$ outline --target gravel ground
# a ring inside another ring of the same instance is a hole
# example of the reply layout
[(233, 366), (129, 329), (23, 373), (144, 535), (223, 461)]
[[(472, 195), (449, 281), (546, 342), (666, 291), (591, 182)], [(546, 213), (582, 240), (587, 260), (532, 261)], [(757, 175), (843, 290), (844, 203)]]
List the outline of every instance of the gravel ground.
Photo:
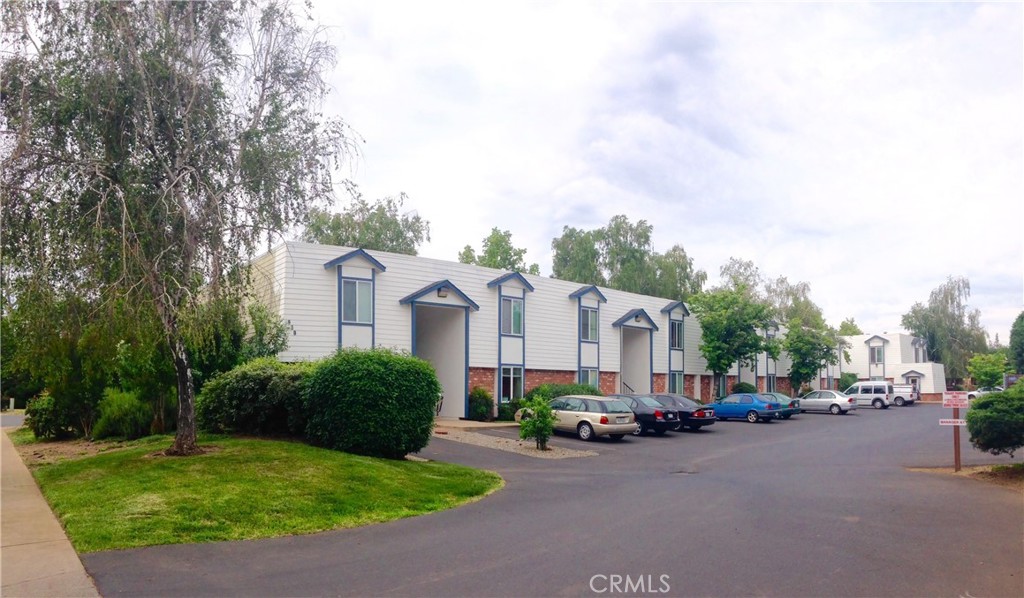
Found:
[(537, 458), (552, 459), (559, 459), (598, 456), (597, 452), (588, 450), (584, 451), (553, 446), (549, 444), (547, 451), (537, 450), (535, 440), (515, 440), (455, 429), (435, 429), (433, 436), (440, 438), (468, 444), (512, 452)]

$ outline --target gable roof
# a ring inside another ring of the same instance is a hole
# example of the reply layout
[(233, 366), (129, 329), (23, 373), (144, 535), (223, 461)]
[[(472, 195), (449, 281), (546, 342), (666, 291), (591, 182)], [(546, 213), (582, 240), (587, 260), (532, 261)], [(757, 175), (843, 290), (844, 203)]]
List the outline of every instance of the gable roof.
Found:
[(879, 335), (873, 335), (864, 341), (865, 344), (868, 344), (875, 339), (879, 339), (880, 340), (884, 343), (890, 343), (889, 339), (886, 338)]
[(605, 297), (595, 285), (588, 285), (581, 288), (570, 294), (568, 298), (579, 298), (589, 293), (595, 294), (600, 302), (608, 302)]
[(462, 300), (469, 307), (474, 311), (479, 311), (479, 306), (449, 280), (445, 279), (428, 285), (413, 293), (399, 300), (399, 304), (409, 304), (417, 301), (422, 297), (443, 288), (449, 290)]
[(615, 321), (612, 325), (614, 327), (628, 326), (627, 322), (633, 320), (638, 321), (642, 319), (645, 320), (654, 331), (658, 331), (659, 328), (645, 310), (641, 308), (628, 311), (622, 317)]
[(532, 292), (536, 289), (529, 283), (521, 273), (513, 271), (499, 277), (487, 283), (488, 288), (492, 288), (496, 286), (501, 285), (511, 280), (515, 281), (522, 285), (527, 291)]
[(661, 309), (661, 313), (669, 313), (673, 311), (678, 308), (682, 310), (684, 317), (688, 317), (691, 315), (687, 307), (683, 301), (675, 301), (670, 303)]
[(923, 377), (926, 376), (922, 373), (915, 370), (910, 370), (900, 375), (904, 378), (911, 376)]
[(332, 267), (338, 266), (352, 259), (362, 259), (368, 262), (372, 268), (382, 272), (386, 272), (386, 267), (362, 249), (356, 249), (339, 257), (335, 258), (324, 264), (324, 269), (329, 269)]

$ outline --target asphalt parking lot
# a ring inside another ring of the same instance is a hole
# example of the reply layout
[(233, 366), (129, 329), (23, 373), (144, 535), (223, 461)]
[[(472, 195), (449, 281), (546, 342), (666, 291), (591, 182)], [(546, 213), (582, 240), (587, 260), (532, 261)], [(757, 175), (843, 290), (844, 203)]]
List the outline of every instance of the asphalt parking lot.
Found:
[[(910, 467), (949, 466), (952, 462), (952, 431), (937, 424), (949, 412), (934, 405), (879, 411), (864, 409), (847, 416), (807, 414), (774, 423), (718, 422), (705, 431), (586, 443), (560, 434), (552, 443), (598, 451), (599, 457), (545, 460), (436, 439), (420, 456), (496, 470), (508, 481), (505, 489), (478, 502), (454, 510), (358, 529), (259, 541), (159, 547), (82, 556), (102, 595), (292, 595), (519, 596), (591, 595), (832, 596), (1019, 596), (1024, 594), (1024, 499), (1014, 491), (962, 478), (906, 470)], [(1012, 462), (971, 450), (964, 432), (965, 464)], [(515, 430), (491, 430), (489, 434), (514, 435)]]

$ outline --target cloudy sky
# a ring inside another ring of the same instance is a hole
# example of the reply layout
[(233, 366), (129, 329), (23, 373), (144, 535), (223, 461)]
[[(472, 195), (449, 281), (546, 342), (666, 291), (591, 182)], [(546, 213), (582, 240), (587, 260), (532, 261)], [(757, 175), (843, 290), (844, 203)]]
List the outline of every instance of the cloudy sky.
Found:
[(1012, 321), (1024, 307), (1024, 23), (1021, 3), (994, 4), (939, 3), (775, 4), (655, 2), (427, 2), (314, 0), (316, 16), (338, 48), (339, 62), (330, 79), (334, 91), (326, 110), (343, 117), (365, 139), (360, 156), (344, 173), (371, 199), (407, 192), (407, 207), (430, 221), (431, 239), (420, 255), (453, 260), (466, 243), (477, 248), (493, 226), (509, 231), (545, 275), (551, 273), (551, 241), (566, 226), (589, 229), (605, 225), (616, 213), (654, 224), (654, 249), (662, 252), (678, 242), (714, 282), (730, 256), (754, 261), (764, 275), (807, 282), (831, 325), (852, 316), (867, 333), (899, 331), (901, 315), (951, 275), (968, 276), (972, 286), (971, 306), (981, 310), (983, 324), (1005, 344)]

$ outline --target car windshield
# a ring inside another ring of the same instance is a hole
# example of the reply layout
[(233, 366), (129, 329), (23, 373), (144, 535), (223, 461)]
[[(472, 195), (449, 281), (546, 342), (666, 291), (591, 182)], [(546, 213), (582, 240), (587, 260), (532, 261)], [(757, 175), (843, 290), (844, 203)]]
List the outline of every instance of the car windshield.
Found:
[(645, 396), (636, 397), (638, 401), (649, 407), (655, 408), (659, 408), (664, 406), (658, 401), (651, 397)]
[(631, 411), (627, 405), (620, 400), (616, 399), (614, 400), (610, 400), (605, 402), (607, 409), (607, 413), (631, 413)]

